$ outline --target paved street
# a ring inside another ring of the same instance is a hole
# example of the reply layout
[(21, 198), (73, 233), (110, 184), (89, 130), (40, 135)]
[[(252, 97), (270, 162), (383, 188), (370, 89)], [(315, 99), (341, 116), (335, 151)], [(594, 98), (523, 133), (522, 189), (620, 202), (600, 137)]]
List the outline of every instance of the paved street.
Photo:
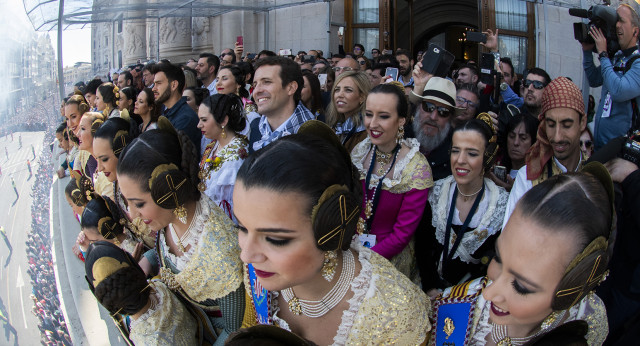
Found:
[[(0, 345), (40, 345), (40, 333), (37, 326), (38, 320), (31, 312), (33, 305), (29, 297), (32, 289), (29, 276), (27, 272), (28, 264), (25, 246), (27, 235), (31, 228), (31, 209), (32, 199), (30, 195), (36, 176), (29, 177), (27, 165), (27, 159), (31, 160), (31, 167), (34, 175), (37, 169), (37, 164), (33, 157), (31, 145), (34, 145), (36, 154), (41, 154), (44, 132), (22, 132), (13, 134), (15, 139), (11, 142), (11, 136), (0, 138), (0, 167), (2, 171), (0, 179), (0, 226), (4, 227), (13, 250), (10, 257), (9, 250), (4, 241), (0, 241), (0, 308), (17, 333), (17, 340), (10, 328), (4, 328), (0, 333)], [(15, 181), (19, 195), (17, 199), (11, 183), (11, 176)], [(19, 149), (18, 136), (22, 134), (22, 149)], [(5, 154), (5, 147), (8, 153), (8, 160)]]

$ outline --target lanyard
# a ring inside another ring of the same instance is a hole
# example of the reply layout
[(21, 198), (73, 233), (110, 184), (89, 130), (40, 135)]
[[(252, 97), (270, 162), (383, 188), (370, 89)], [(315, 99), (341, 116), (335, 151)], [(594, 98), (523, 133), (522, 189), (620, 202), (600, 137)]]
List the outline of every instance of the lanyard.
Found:
[(452, 220), (455, 209), (458, 191), (457, 187), (453, 195), (447, 221), (444, 242), (442, 272), (444, 275), (445, 268), (448, 261), (452, 260), (458, 248), (471, 220), (473, 217), (482, 198), (485, 188), (484, 181), (482, 188), (476, 198), (460, 230), (456, 232), (456, 239), (450, 251), (448, 250), (448, 246), (451, 236)]
[[(397, 155), (402, 145), (398, 144), (392, 151), (393, 155), (393, 160), (391, 163), (391, 165), (385, 174), (379, 179), (377, 187), (374, 189), (374, 193), (372, 202), (372, 206), (371, 215), (366, 221), (366, 234), (369, 234), (376, 208), (378, 204), (383, 182), (384, 179), (387, 175), (393, 168), (397, 159)], [(368, 190), (370, 182), (373, 169), (375, 165), (375, 160), (376, 156), (377, 146), (374, 146), (374, 151), (372, 155), (371, 163), (366, 176), (365, 183), (365, 193), (368, 194)]]

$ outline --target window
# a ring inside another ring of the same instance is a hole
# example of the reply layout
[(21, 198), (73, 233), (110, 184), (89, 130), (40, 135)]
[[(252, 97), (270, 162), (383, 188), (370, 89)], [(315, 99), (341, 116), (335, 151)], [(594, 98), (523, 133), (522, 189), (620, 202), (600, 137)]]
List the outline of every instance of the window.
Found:
[(535, 23), (533, 3), (526, 1), (498, 0), (482, 0), (482, 9), (488, 9), (487, 14), (483, 14), (482, 19), (482, 26), (485, 31), (488, 27), (493, 30), (496, 28), (499, 29), (499, 49), (501, 57), (507, 57), (511, 58), (516, 73), (522, 74), (526, 68), (534, 67), (535, 63), (535, 43), (534, 39)]
[(381, 32), (385, 31), (380, 25), (380, 0), (347, 0), (345, 3), (345, 16), (347, 20), (347, 30), (345, 33), (345, 50), (348, 54), (355, 43), (361, 43), (365, 48), (365, 55), (370, 57), (370, 51), (374, 48), (383, 49), (383, 45), (381, 39)]

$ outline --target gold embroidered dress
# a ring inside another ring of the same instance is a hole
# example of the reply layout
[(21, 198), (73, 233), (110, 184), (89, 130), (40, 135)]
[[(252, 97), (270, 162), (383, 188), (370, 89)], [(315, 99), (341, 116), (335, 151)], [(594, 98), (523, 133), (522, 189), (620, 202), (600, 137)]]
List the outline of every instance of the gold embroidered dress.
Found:
[(197, 324), (195, 319), (185, 307), (178, 297), (174, 295), (164, 283), (156, 281), (151, 281), (150, 285), (154, 292), (149, 299), (155, 300), (150, 308), (137, 319), (131, 321), (129, 337), (136, 345), (186, 345), (197, 345)]
[[(425, 341), (431, 327), (428, 317), (430, 309), (430, 301), (426, 295), (404, 275), (397, 270), (391, 263), (379, 255), (355, 241), (351, 244), (351, 249), (361, 265), (361, 270), (351, 283), (350, 289), (353, 294), (352, 298), (348, 300), (349, 308), (342, 313), (342, 318), (336, 334), (333, 339), (333, 345), (420, 345)], [(277, 301), (278, 292), (268, 292), (270, 305), (270, 317), (271, 323), (289, 331), (288, 322), (278, 317), (279, 307)], [(247, 327), (258, 324), (256, 317), (256, 311), (253, 304), (248, 304), (243, 327)], [(245, 275), (248, 299), (252, 299), (251, 286), (248, 275)]]
[(182, 256), (177, 256), (169, 252), (165, 237), (168, 227), (158, 232), (158, 238), (155, 249), (144, 254), (154, 268), (159, 270), (161, 280), (166, 283), (168, 287), (208, 313), (214, 326), (222, 330), (215, 345), (222, 345), (228, 334), (238, 329), (241, 325), (245, 302), (240, 255), (237, 236), (233, 223), (207, 196), (203, 195), (196, 205), (196, 212), (188, 232), (194, 233), (189, 241), (182, 243), (185, 248), (190, 247)]

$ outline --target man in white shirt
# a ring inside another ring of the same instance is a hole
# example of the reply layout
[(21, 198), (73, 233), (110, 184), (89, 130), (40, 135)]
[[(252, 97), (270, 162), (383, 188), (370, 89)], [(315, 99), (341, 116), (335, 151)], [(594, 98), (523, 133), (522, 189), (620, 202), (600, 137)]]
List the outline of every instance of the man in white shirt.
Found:
[(545, 87), (542, 97), (542, 110), (539, 116), (540, 123), (537, 136), (537, 141), (526, 154), (526, 165), (519, 170), (508, 200), (503, 223), (504, 228), (519, 199), (532, 187), (554, 175), (581, 170), (584, 158), (581, 153), (580, 142), (580, 136), (587, 123), (581, 92), (575, 84), (565, 77), (559, 77)]

